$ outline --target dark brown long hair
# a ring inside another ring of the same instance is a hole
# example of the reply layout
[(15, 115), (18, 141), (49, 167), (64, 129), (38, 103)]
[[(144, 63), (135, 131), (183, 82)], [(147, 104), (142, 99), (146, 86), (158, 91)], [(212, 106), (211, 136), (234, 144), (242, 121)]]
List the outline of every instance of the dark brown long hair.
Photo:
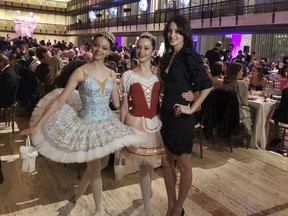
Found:
[(224, 82), (222, 83), (227, 84), (233, 82), (237, 80), (237, 75), (240, 70), (244, 68), (243, 67), (242, 64), (235, 62), (231, 64), (228, 70), (224, 79)]
[(264, 78), (263, 73), (263, 67), (261, 66), (253, 66), (253, 68), (255, 68), (258, 73), (258, 79), (261, 80)]
[(166, 51), (171, 49), (168, 38), (168, 30), (171, 23), (174, 22), (177, 26), (178, 33), (184, 37), (184, 46), (189, 48), (193, 49), (192, 32), (191, 33), (190, 23), (184, 16), (180, 15), (179, 15), (169, 19), (163, 31), (163, 34)]

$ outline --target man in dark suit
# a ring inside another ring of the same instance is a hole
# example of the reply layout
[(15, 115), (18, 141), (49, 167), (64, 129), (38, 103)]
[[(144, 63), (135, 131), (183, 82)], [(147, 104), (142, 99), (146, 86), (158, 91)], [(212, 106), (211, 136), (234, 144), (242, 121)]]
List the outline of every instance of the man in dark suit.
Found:
[(214, 45), (216, 46), (212, 49), (207, 51), (205, 55), (206, 58), (208, 59), (210, 67), (212, 65), (213, 65), (214, 62), (217, 62), (223, 60), (221, 59), (221, 55), (220, 51), (221, 51), (223, 47), (223, 43), (220, 41), (219, 41)]
[(232, 54), (231, 53), (234, 48), (234, 44), (228, 44), (227, 48), (225, 50), (221, 50), (220, 52), (223, 57), (223, 61), (226, 62), (226, 61), (231, 62), (232, 58)]
[(45, 47), (38, 47), (36, 50), (36, 55), (37, 57), (40, 61), (41, 62), (36, 68), (35, 74), (40, 83), (44, 83), (47, 75), (49, 74), (49, 64), (51, 60), (52, 57), (50, 51)]
[(10, 66), (9, 65), (9, 61), (7, 57), (3, 54), (0, 54), (0, 107), (3, 108), (9, 107), (13, 102), (16, 88), (17, 80), (17, 75), (14, 69)]

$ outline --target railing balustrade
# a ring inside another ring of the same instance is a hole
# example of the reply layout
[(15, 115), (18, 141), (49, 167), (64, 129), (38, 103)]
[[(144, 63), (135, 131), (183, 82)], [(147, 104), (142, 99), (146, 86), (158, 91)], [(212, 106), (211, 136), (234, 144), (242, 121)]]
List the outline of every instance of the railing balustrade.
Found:
[(166, 23), (170, 18), (176, 14), (182, 14), (190, 20), (201, 19), (208, 19), (220, 17), (232, 16), (236, 16), (250, 14), (269, 13), (273, 12), (286, 11), (288, 10), (288, 1), (282, 0), (275, 0), (271, 3), (267, 3), (252, 5), (244, 5), (243, 1), (233, 0), (230, 1), (213, 3), (209, 4), (205, 4), (200, 6), (193, 6), (184, 8), (174, 9), (159, 10), (152, 13), (141, 14), (107, 19), (96, 20), (88, 23), (74, 24), (68, 26), (66, 30), (75, 30), (95, 28), (104, 27), (117, 27), (134, 25), (153, 24)]

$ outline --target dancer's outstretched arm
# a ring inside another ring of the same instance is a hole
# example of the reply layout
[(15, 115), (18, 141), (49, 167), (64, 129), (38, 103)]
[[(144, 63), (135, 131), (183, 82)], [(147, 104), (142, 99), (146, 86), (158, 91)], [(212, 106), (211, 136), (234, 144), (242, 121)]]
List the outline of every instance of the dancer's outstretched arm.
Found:
[(51, 116), (60, 108), (61, 108), (66, 101), (72, 93), (78, 84), (78, 83), (83, 82), (84, 78), (83, 74), (81, 70), (76, 70), (71, 76), (67, 84), (67, 85), (63, 91), (59, 96), (51, 105), (47, 110), (48, 111), (44, 112), (40, 119), (32, 126), (20, 132), (20, 135), (33, 135), (46, 120)]

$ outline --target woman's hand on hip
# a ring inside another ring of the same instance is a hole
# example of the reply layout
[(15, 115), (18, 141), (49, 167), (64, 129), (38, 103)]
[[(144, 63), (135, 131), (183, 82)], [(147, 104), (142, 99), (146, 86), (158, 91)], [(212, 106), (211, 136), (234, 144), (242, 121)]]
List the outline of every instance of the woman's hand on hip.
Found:
[(174, 113), (175, 117), (178, 117), (182, 114), (188, 114), (188, 115), (192, 114), (192, 111), (189, 105), (187, 105), (175, 104), (173, 108), (174, 108)]
[(189, 91), (182, 93), (182, 96), (186, 101), (191, 102), (195, 100), (195, 97), (192, 91), (190, 89)]

